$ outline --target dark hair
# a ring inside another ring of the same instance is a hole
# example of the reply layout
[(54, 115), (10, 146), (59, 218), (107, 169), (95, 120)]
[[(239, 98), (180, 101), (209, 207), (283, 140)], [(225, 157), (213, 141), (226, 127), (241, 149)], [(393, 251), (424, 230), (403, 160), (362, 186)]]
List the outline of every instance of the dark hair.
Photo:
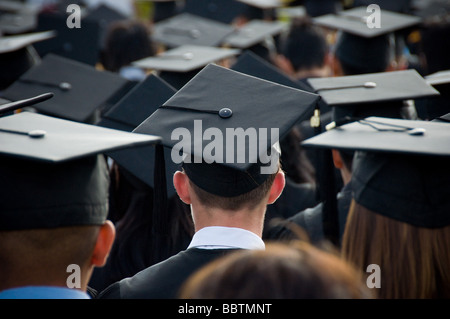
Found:
[(150, 32), (146, 25), (139, 21), (130, 19), (113, 22), (108, 29), (105, 42), (105, 47), (102, 53), (101, 61), (104, 68), (109, 71), (118, 72), (121, 67), (129, 65), (132, 62), (155, 54), (156, 50), (150, 38)]
[(256, 205), (262, 201), (267, 195), (273, 183), (278, 172), (273, 174), (272, 174), (260, 185), (254, 189), (248, 192), (241, 195), (230, 197), (225, 197), (212, 194), (202, 189), (189, 180), (190, 184), (198, 198), (201, 203), (206, 206), (211, 207), (215, 207), (220, 208), (226, 210), (238, 210), (245, 207), (252, 207)]
[(293, 20), (291, 27), (283, 43), (281, 53), (289, 60), (296, 71), (303, 69), (309, 69), (315, 67), (322, 67), (325, 62), (325, 58), (328, 51), (328, 47), (325, 36), (319, 28), (312, 25), (309, 18), (306, 17)]
[(300, 131), (296, 126), (280, 141), (281, 155), (281, 163), (283, 170), (286, 174), (286, 176), (296, 183), (315, 183), (315, 169), (301, 146), (301, 144), (303, 137)]

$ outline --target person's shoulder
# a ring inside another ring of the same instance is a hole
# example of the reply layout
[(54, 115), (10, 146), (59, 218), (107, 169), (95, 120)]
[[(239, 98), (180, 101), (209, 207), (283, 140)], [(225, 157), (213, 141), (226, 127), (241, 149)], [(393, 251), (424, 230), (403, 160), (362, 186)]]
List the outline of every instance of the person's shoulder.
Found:
[(232, 250), (230, 249), (219, 249), (211, 250), (191, 248), (178, 253), (167, 259), (149, 267), (139, 272), (133, 276), (124, 279), (111, 285), (99, 294), (98, 299), (150, 299), (154, 298), (161, 299), (174, 297), (179, 287), (191, 273), (210, 261), (223, 255)]

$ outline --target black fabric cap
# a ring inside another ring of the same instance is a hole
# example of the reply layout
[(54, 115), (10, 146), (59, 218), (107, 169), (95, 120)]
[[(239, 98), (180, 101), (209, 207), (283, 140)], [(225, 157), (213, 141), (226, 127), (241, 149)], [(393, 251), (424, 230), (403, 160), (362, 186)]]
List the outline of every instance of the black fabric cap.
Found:
[(57, 36), (47, 41), (35, 44), (35, 47), (41, 58), (50, 53), (55, 54), (84, 63), (95, 66), (99, 59), (102, 30), (100, 24), (96, 21), (88, 19), (82, 19), (81, 24), (82, 28), (68, 28), (67, 25), (68, 14), (64, 14), (45, 12), (41, 12), (38, 16), (36, 31), (41, 31), (56, 30)]
[[(387, 35), (382, 35), (370, 38), (361, 37), (347, 32), (344, 32), (340, 34), (336, 44), (335, 53), (345, 72), (358, 73), (366, 73), (383, 72), (387, 70), (392, 57), (390, 40)], [(345, 70), (345, 67), (350, 67), (351, 71)]]
[(159, 137), (118, 131), (60, 119), (30, 112), (23, 112), (0, 118), (0, 157), (2, 182), (5, 186), (0, 193), (0, 230), (15, 230), (37, 228), (48, 228), (79, 225), (98, 225), (104, 222), (108, 213), (108, 197), (109, 177), (105, 158), (101, 154), (111, 150), (150, 144), (159, 142)]
[[(203, 69), (150, 117), (134, 130), (135, 132), (153, 134), (158, 133), (164, 146), (171, 148), (174, 155), (178, 156), (181, 150), (186, 156), (183, 164), (190, 177), (197, 178), (198, 186), (213, 194), (230, 197), (245, 193), (255, 188), (271, 174), (261, 174), (261, 163), (268, 152), (292, 127), (300, 119), (314, 107), (318, 99), (317, 95), (263, 80), (215, 65), (210, 64)], [(231, 145), (226, 141), (227, 129), (229, 134), (246, 135), (245, 139)], [(213, 144), (203, 140), (203, 132), (211, 133), (217, 139), (222, 136), (223, 140)], [(221, 173), (207, 176), (203, 173), (212, 162)], [(240, 182), (241, 178), (253, 183)], [(192, 163), (186, 163), (186, 158), (191, 159)], [(186, 140), (184, 134), (189, 135), (190, 140)], [(251, 141), (253, 132), (256, 140)], [(254, 165), (258, 165), (258, 169), (253, 169)], [(237, 159), (237, 155), (245, 158)], [(279, 134), (273, 136), (274, 131)], [(266, 164), (271, 159), (267, 158)], [(227, 175), (224, 171), (231, 172)], [(212, 178), (216, 183), (211, 183)], [(182, 161), (180, 156), (177, 160)], [(220, 171), (221, 166), (225, 169)]]
[(309, 139), (301, 143), (305, 147), (335, 149), (356, 151), (353, 166), (352, 183), (355, 200), (362, 205), (378, 213), (404, 222), (423, 227), (440, 227), (450, 224), (450, 201), (448, 196), (450, 181), (450, 167), (447, 160), (450, 155), (450, 146), (449, 142), (450, 126), (444, 123), (370, 117), (363, 120), (347, 124)]
[[(102, 117), (98, 124), (100, 126), (131, 132), (155, 111), (177, 91), (156, 75), (152, 74), (136, 86), (113, 107), (106, 113)], [(105, 153), (109, 156), (114, 159), (117, 163), (149, 186), (154, 188), (154, 169), (155, 147), (153, 145)], [(170, 150), (165, 150), (165, 159), (167, 174), (167, 193), (170, 198), (175, 192), (172, 182), (173, 173), (177, 170), (178, 166), (173, 163), (170, 159)]]
[(228, 35), (234, 32), (234, 28), (227, 24), (200, 16), (184, 12), (175, 16), (156, 23), (153, 28), (152, 38), (157, 42), (164, 44), (169, 47), (176, 47), (189, 44), (205, 46), (219, 46)]
[(32, 45), (38, 42), (48, 40), (55, 36), (54, 32), (50, 31), (45, 32), (37, 32), (33, 33), (0, 37), (0, 68), (3, 72), (0, 72), (0, 91), (4, 90), (8, 87), (30, 68), (40, 63), (41, 62), (41, 58)]
[(4, 96), (13, 101), (25, 98), (31, 95), (38, 95), (47, 92), (53, 92), (55, 96), (50, 100), (36, 106), (38, 112), (66, 119), (82, 122), (93, 122), (92, 118), (104, 108), (108, 107), (109, 100), (125, 94), (134, 84), (117, 74), (106, 71), (100, 71), (89, 65), (59, 56), (52, 54), (48, 54), (43, 58), (42, 62), (29, 70), (3, 92)]

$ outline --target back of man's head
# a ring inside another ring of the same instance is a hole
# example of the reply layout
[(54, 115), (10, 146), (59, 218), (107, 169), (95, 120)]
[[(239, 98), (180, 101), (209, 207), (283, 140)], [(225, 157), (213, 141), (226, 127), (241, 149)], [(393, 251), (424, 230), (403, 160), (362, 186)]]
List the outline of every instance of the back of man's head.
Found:
[(322, 68), (325, 64), (326, 56), (328, 52), (328, 47), (325, 35), (319, 28), (311, 24), (310, 18), (303, 17), (294, 20), (291, 25), (290, 29), (284, 41), (281, 53), (291, 62), (292, 66), (296, 72), (303, 70), (308, 70), (314, 68)]

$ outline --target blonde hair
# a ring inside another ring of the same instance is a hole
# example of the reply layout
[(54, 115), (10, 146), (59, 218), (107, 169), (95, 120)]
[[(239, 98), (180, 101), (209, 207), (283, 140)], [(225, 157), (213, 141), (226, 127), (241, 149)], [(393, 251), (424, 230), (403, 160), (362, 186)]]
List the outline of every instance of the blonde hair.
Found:
[(208, 264), (189, 277), (180, 291), (180, 298), (187, 299), (268, 299), (347, 299), (374, 298), (362, 279), (362, 274), (334, 253), (320, 249), (307, 242), (295, 240), (288, 243), (274, 242), (266, 244), (266, 250), (239, 250), (224, 256)]
[(428, 228), (418, 227), (380, 215), (353, 201), (350, 208), (342, 243), (342, 253), (344, 258), (359, 269), (365, 271), (367, 266), (371, 264), (379, 264), (381, 275), (381, 287), (376, 289), (377, 297), (382, 299), (407, 298), (450, 298), (450, 225), (439, 228)]

